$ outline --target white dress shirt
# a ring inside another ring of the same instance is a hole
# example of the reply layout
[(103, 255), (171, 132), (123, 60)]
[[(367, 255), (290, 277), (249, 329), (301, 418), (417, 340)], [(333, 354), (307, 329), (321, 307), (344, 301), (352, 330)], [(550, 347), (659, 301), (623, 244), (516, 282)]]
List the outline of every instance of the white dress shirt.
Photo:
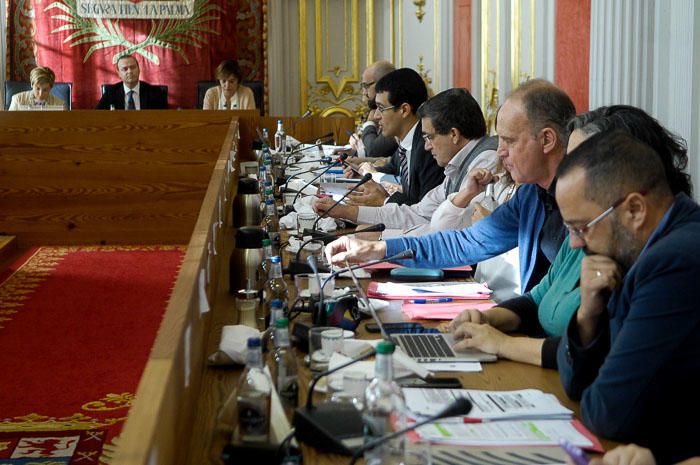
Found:
[[(404, 234), (410, 231), (411, 235), (420, 235), (431, 231), (430, 227), (431, 221), (438, 209), (446, 200), (446, 186), (450, 179), (454, 182), (458, 180), (461, 163), (476, 145), (479, 140), (472, 140), (453, 157), (445, 168), (445, 178), (443, 183), (429, 191), (418, 204), (410, 205), (386, 204), (381, 207), (358, 207), (357, 223), (362, 224), (371, 224), (384, 223), (387, 228), (381, 237), (391, 237)], [(467, 171), (477, 168), (484, 168), (493, 172), (496, 167), (498, 158), (495, 150), (486, 150), (478, 155), (470, 164)], [(461, 216), (450, 219), (457, 224), (452, 229), (461, 228), (464, 221), (471, 222), (472, 205), (476, 200), (472, 200), (469, 206), (461, 210)], [(465, 176), (460, 186), (460, 190), (465, 188), (469, 176)], [(414, 233), (415, 227), (420, 227), (418, 232)]]
[(133, 98), (135, 105), (136, 110), (141, 110), (140, 99), (140, 82), (138, 82), (136, 86), (132, 89), (128, 88), (126, 84), (123, 84), (125, 96), (124, 107), (126, 109), (128, 108), (129, 92), (133, 90)]

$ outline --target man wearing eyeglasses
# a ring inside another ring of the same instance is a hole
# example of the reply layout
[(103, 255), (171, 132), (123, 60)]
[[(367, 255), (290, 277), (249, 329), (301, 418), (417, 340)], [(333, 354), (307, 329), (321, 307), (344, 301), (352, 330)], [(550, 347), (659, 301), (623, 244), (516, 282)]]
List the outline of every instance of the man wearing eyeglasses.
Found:
[(566, 157), (559, 167), (556, 197), (564, 220), (570, 231), (570, 246), (584, 249), (586, 253), (581, 265), (580, 306), (572, 318), (558, 349), (558, 365), (563, 386), (570, 397), (581, 401), (581, 414), (584, 422), (594, 433), (618, 441), (633, 442), (651, 448), (659, 463), (672, 463), (700, 454), (697, 420), (700, 415), (700, 337), (700, 312), (697, 305), (700, 263), (700, 207), (684, 193), (673, 195), (659, 157), (652, 149), (628, 135), (618, 131), (594, 135)]
[[(432, 189), (441, 184), (444, 178), (444, 173), (424, 145), (420, 120), (416, 114), (418, 107), (427, 100), (427, 88), (421, 76), (414, 69), (402, 68), (389, 73), (375, 84), (377, 109), (374, 119), (384, 135), (393, 137), (400, 143), (389, 164), (377, 168), (378, 172), (395, 175), (399, 179), (402, 188), (400, 192), (389, 192), (377, 182), (370, 181), (363, 186), (361, 192), (351, 194), (349, 202), (358, 205), (382, 205), (386, 203), (392, 203), (412, 205), (417, 203)], [(316, 204), (321, 213), (325, 211), (327, 204)]]
[(364, 103), (368, 104), (369, 108), (367, 119), (361, 126), (359, 132), (359, 136), (360, 144), (355, 136), (351, 138), (350, 143), (361, 157), (390, 157), (395, 151), (397, 147), (396, 140), (392, 137), (387, 137), (381, 133), (374, 119), (374, 114), (376, 110), (376, 106), (375, 99), (376, 95), (375, 88), (376, 82), (389, 73), (395, 70), (394, 65), (388, 61), (384, 60), (380, 60), (372, 64), (363, 71), (360, 86), (362, 93), (362, 99)]
[(566, 234), (554, 196), (556, 168), (564, 157), (568, 138), (567, 122), (576, 114), (572, 100), (561, 90), (545, 80), (533, 80), (525, 83), (511, 93), (499, 110), (497, 124), (499, 142), (498, 153), (514, 180), (522, 185), (510, 200), (496, 209), (491, 215), (468, 228), (457, 231), (447, 231), (416, 238), (405, 237), (376, 242), (345, 238), (336, 240), (326, 247), (326, 254), (333, 263), (342, 262), (347, 258), (354, 262), (390, 256), (399, 251), (410, 249), (415, 252), (416, 259), (402, 262), (408, 266), (431, 267), (449, 267), (476, 263), (503, 253), (519, 246), (521, 292), (527, 292), (542, 279), (554, 260)]
[[(439, 166), (443, 168), (446, 176), (443, 183), (429, 191), (418, 203), (411, 205), (391, 203), (378, 207), (347, 205), (338, 205), (329, 211), (329, 216), (346, 219), (357, 224), (385, 224), (384, 238), (407, 234), (414, 236), (431, 233), (431, 221), (435, 215), (440, 215), (442, 225), (449, 225), (449, 229), (460, 229), (470, 224), (473, 210), (471, 204), (457, 206), (447, 197), (463, 190), (473, 201), (489, 182), (494, 182), (493, 172), (497, 164), (497, 137), (486, 137), (486, 124), (480, 106), (466, 89), (450, 89), (436, 95), (419, 107), (418, 115), (421, 119), (424, 148), (430, 151)], [(327, 202), (329, 208), (333, 204), (332, 199), (317, 199), (314, 206), (321, 211)], [(436, 213), (442, 205), (441, 213)]]

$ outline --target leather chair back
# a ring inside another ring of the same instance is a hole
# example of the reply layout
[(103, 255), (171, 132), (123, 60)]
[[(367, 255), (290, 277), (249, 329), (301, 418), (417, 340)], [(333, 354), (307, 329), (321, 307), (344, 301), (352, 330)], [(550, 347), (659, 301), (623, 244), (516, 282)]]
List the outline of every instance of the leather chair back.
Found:
[[(242, 85), (251, 88), (254, 96), (256, 107), (259, 111), (261, 116), (264, 115), (264, 103), (263, 92), (264, 90), (262, 81), (243, 81)], [(218, 80), (203, 80), (197, 82), (197, 109), (202, 109), (203, 107), (204, 96), (209, 88), (219, 85)]]
[[(4, 92), (5, 99), (4, 104), (4, 109), (8, 110), (11, 104), (12, 96), (18, 93), (31, 90), (31, 85), (29, 82), (21, 81), (13, 81), (9, 80), (5, 81)], [(72, 82), (55, 82), (51, 92), (52, 95), (62, 99), (66, 103), (68, 110), (72, 109)]]

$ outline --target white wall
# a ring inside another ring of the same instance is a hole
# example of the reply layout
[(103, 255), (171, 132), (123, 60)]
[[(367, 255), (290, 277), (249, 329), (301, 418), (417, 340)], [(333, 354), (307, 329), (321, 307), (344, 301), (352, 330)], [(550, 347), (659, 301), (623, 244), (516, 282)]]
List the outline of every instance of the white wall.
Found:
[[(700, 145), (700, 8), (693, 0), (658, 1), (651, 0), (591, 0), (590, 71), (590, 108), (613, 104), (628, 104), (642, 108), (656, 118), (665, 126), (688, 141), (689, 171), (696, 186), (700, 179), (700, 164), (698, 156)], [(697, 185), (694, 191), (695, 200), (699, 199)]]

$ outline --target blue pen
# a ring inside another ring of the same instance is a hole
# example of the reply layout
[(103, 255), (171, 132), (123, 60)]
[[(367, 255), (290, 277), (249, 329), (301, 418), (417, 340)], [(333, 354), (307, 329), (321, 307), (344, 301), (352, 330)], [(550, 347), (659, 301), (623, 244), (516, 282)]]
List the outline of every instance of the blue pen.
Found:
[(420, 304), (435, 303), (439, 303), (452, 302), (453, 299), (448, 297), (443, 297), (445, 298), (425, 299), (413, 299), (408, 301), (409, 303)]
[(572, 460), (575, 465), (589, 465), (589, 459), (583, 451), (583, 450), (576, 446), (570, 443), (568, 440), (562, 438), (558, 441), (561, 447), (567, 454)]

